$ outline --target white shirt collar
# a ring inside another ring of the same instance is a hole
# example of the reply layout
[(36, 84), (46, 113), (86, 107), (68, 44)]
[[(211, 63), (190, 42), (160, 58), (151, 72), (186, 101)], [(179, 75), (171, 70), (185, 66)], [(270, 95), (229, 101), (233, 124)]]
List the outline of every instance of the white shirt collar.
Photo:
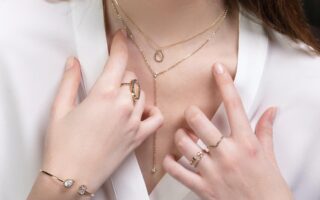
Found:
[[(72, 15), (76, 41), (77, 55), (82, 65), (83, 78), (86, 92), (90, 92), (89, 91), (102, 71), (105, 63), (108, 57), (108, 48), (104, 25), (102, 1), (82, 0), (72, 0)], [(242, 99), (245, 108), (249, 117), (252, 115), (250, 108), (253, 104), (259, 86), (267, 56), (268, 48), (268, 38), (262, 26), (258, 23), (254, 22), (244, 15), (240, 13), (239, 34), (238, 65), (235, 80), (235, 84)], [(131, 154), (123, 163), (112, 176), (110, 180), (117, 200), (125, 200), (129, 199), (138, 200), (158, 199), (156, 200), (175, 199), (179, 200), (186, 199), (190, 194), (190, 190), (186, 188), (167, 175), (163, 177), (152, 193), (149, 198), (142, 174), (135, 155)], [(229, 133), (229, 128), (223, 106), (220, 107), (211, 121), (224, 133)]]

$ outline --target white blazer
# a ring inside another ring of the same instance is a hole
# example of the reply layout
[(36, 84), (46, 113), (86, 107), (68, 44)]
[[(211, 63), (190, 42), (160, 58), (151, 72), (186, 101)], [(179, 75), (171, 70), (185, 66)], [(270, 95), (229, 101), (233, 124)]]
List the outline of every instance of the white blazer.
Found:
[[(78, 56), (82, 64), (84, 90), (88, 92), (101, 72), (108, 56), (104, 27), (101, 0), (72, 0), (68, 1), (44, 0), (0, 0), (0, 199), (17, 200), (26, 198), (39, 171), (41, 161), (43, 141), (51, 105), (61, 78), (66, 58), (71, 55)], [(241, 96), (247, 113), (253, 128), (264, 110), (270, 106), (279, 106), (279, 111), (275, 125), (274, 136), (276, 157), (282, 173), (297, 199), (306, 200), (320, 200), (320, 58), (307, 54), (300, 45), (273, 31), (267, 30), (246, 15), (240, 13), (238, 63), (235, 84)], [(148, 195), (136, 157), (132, 153), (97, 193), (94, 199), (99, 200), (107, 199), (126, 200), (196, 200), (198, 197), (168, 175), (164, 176), (152, 193)], [(229, 131), (223, 106), (221, 106), (211, 121), (223, 132)]]

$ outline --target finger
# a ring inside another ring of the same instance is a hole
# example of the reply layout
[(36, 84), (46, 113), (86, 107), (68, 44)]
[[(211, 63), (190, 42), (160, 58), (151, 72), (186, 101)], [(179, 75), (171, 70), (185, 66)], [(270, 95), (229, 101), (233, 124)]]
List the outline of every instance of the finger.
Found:
[(142, 116), (144, 112), (145, 104), (145, 95), (144, 91), (141, 91), (140, 97), (138, 101), (136, 103), (131, 116), (131, 119), (135, 121), (142, 121)]
[(215, 144), (221, 138), (221, 134), (220, 132), (212, 123), (207, 117), (199, 108), (195, 106), (192, 106), (185, 110), (185, 117), (188, 124), (194, 132), (205, 144), (210, 145)]
[(204, 188), (204, 184), (202, 179), (201, 176), (195, 173), (190, 171), (184, 167), (176, 161), (175, 160), (172, 155), (167, 155), (164, 160), (163, 162), (163, 166), (164, 168), (168, 173), (169, 174), (187, 187), (194, 191), (196, 193), (201, 194), (202, 189)]
[(256, 126), (256, 135), (265, 152), (270, 160), (277, 166), (275, 157), (274, 153), (273, 142), (273, 125), (277, 112), (277, 108), (269, 108), (261, 117), (258, 122)]
[(185, 130), (190, 138), (191, 138), (193, 142), (197, 143), (197, 142), (199, 139), (199, 137), (193, 133), (193, 132), (189, 130)]
[[(202, 152), (202, 149), (192, 141), (192, 140), (183, 129), (178, 129), (175, 135), (175, 143), (178, 150), (179, 150), (190, 162), (195, 155), (199, 152)], [(211, 164), (210, 163), (207, 154), (204, 154), (203, 158), (199, 161), (199, 163), (197, 167), (200, 171), (208, 169)]]
[(153, 107), (147, 107), (145, 111), (146, 113), (147, 111), (147, 118), (142, 121), (140, 125), (139, 129), (137, 133), (138, 140), (139, 140), (138, 144), (142, 142), (149, 136), (153, 133), (154, 133), (162, 126), (163, 122), (163, 117), (161, 112), (157, 107), (151, 106)]
[(68, 113), (75, 107), (77, 98), (78, 90), (80, 85), (81, 77), (81, 71), (79, 61), (73, 57), (70, 57), (67, 61), (65, 68), (65, 69), (62, 80), (59, 87), (58, 92), (53, 105), (52, 113), (54, 118), (59, 118), (67, 114)]
[(127, 40), (125, 35), (120, 31), (118, 31), (115, 35), (112, 41), (111, 50), (109, 58), (106, 64), (103, 72), (101, 76), (98, 81), (101, 86), (106, 89), (111, 89), (119, 87), (127, 66), (128, 55)]
[(224, 105), (226, 109), (231, 130), (233, 134), (239, 134), (248, 133), (251, 129), (248, 118), (247, 119), (246, 113), (242, 104), (242, 102), (235, 87), (232, 79), (230, 75), (223, 66), (224, 65), (219, 64), (215, 64), (213, 67), (213, 73), (219, 89), (222, 96)]

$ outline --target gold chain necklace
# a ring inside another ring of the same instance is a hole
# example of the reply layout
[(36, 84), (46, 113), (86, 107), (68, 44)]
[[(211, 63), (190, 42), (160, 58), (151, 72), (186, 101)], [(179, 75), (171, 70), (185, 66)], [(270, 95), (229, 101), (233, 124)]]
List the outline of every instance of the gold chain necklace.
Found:
[[(186, 60), (191, 57), (199, 51), (205, 46), (215, 37), (217, 31), (220, 27), (222, 24), (228, 13), (228, 9), (225, 9), (225, 10), (219, 19), (216, 24), (217, 28), (213, 30), (209, 37), (195, 50), (191, 53), (164, 70), (159, 72), (155, 72), (152, 67), (147, 58), (144, 51), (141, 47), (137, 42), (132, 32), (128, 26), (126, 21), (121, 15), (118, 8), (117, 7), (115, 2), (113, 2), (117, 0), (111, 0), (112, 6), (116, 14), (118, 19), (121, 23), (123, 27), (128, 34), (128, 36), (133, 42), (136, 46), (141, 54), (145, 63), (153, 78), (153, 85), (154, 105), (156, 106), (158, 105), (157, 98), (157, 78), (162, 75), (168, 72)], [(157, 166), (157, 142), (156, 144), (157, 138), (157, 131), (153, 136), (153, 150), (152, 166), (151, 173), (154, 174), (158, 171)]]
[(114, 2), (119, 10), (120, 11), (121, 11), (126, 19), (131, 22), (143, 37), (148, 44), (148, 46), (152, 48), (154, 51), (154, 55), (153, 57), (154, 61), (155, 61), (159, 63), (163, 62), (165, 55), (164, 51), (171, 48), (181, 44), (184, 43), (188, 42), (203, 34), (207, 32), (211, 29), (216, 26), (216, 25), (223, 16), (225, 14), (223, 13), (211, 23), (208, 27), (192, 36), (189, 37), (179, 41), (175, 42), (174, 43), (162, 46), (160, 45), (156, 42), (149, 36), (145, 33), (144, 32), (125, 11), (120, 5), (118, 1), (119, 0), (114, 0)]

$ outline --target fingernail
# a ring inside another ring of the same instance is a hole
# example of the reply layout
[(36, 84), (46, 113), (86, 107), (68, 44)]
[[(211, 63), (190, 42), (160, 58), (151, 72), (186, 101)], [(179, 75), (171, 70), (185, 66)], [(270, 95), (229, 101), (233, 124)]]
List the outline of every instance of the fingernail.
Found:
[(214, 65), (214, 70), (217, 75), (220, 75), (224, 73), (224, 69), (222, 65), (222, 64), (219, 63)]
[(71, 69), (74, 65), (74, 57), (69, 57), (67, 60), (67, 61), (66, 65), (65, 70), (67, 70)]
[(273, 125), (276, 118), (278, 109), (276, 107), (272, 109), (269, 120), (270, 124)]

